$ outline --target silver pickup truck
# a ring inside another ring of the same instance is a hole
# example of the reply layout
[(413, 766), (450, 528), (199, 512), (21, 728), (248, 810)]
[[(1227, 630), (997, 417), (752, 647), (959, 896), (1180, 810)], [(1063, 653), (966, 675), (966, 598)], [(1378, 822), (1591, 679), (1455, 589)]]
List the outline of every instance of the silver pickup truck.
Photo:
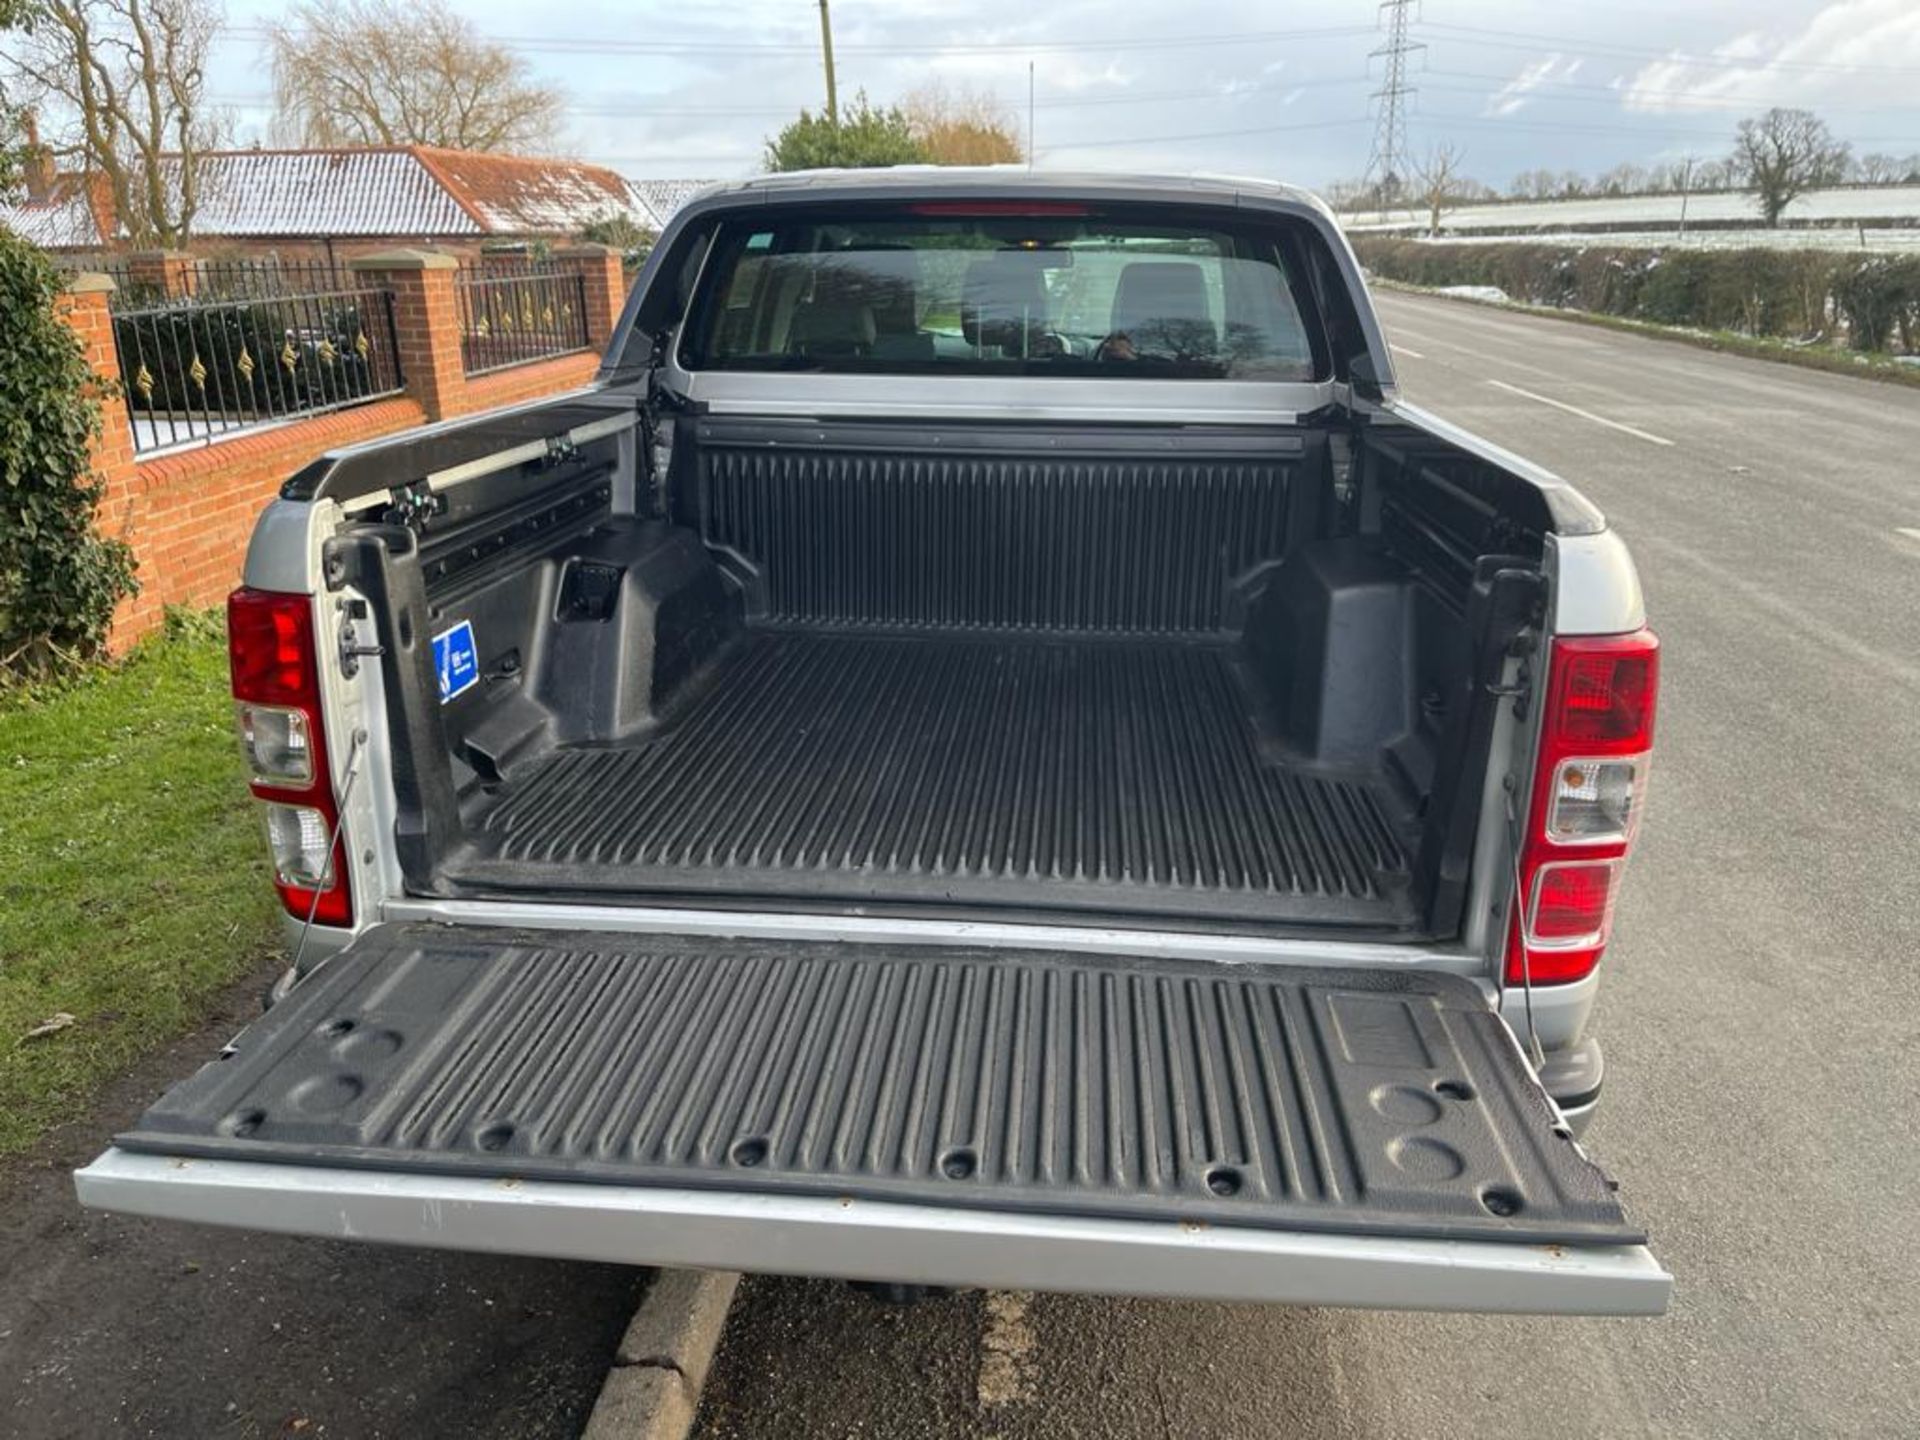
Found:
[(591, 388), (325, 456), (291, 479), (261, 520), (229, 612), (234, 699), (296, 959), (262, 1019), (162, 1098), (77, 1178), (85, 1204), (151, 1216), (389, 1243), (875, 1280), (1472, 1311), (1657, 1314), (1671, 1283), (1578, 1136), (1602, 1089), (1601, 1051), (1586, 1031), (1615, 900), (1643, 808), (1659, 661), (1632, 564), (1599, 513), (1564, 482), (1403, 402), (1360, 272), (1326, 208), (1302, 192), (1254, 181), (906, 170), (764, 177), (707, 191), (661, 237)]

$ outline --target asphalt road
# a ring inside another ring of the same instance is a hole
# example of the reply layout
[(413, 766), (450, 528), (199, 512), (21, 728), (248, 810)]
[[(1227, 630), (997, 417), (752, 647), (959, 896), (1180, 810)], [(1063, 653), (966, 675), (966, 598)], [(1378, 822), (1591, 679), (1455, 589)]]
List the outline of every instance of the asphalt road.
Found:
[(1609, 1055), (1609, 1089), (1588, 1143), (1616, 1175), (1678, 1283), (1674, 1312), (1661, 1321), (1485, 1319), (1014, 1296), (952, 1296), (899, 1312), (832, 1285), (761, 1278), (743, 1286), (699, 1422), (702, 1437), (1090, 1436), (1911, 1435), (1920, 1412), (1920, 1272), (1912, 1237), (1920, 1212), (1920, 1156), (1913, 1139), (1920, 1075), (1920, 392), (1446, 301), (1381, 297), (1407, 396), (1571, 478), (1605, 509), (1634, 549), (1666, 651), (1659, 740), (1648, 826), (1624, 897), (1598, 1025)]
[(90, 1159), (168, 1084), (214, 1056), (222, 1043), (255, 1015), (271, 966), (231, 990), (206, 1028), (144, 1058), (103, 1096), (94, 1111), (0, 1168), (0, 1436), (10, 1440), (85, 1440), (113, 1436), (184, 1440), (396, 1440), (569, 1437), (579, 1434), (650, 1272), (632, 1268), (420, 1251), (152, 1222), (79, 1209), (70, 1171)]

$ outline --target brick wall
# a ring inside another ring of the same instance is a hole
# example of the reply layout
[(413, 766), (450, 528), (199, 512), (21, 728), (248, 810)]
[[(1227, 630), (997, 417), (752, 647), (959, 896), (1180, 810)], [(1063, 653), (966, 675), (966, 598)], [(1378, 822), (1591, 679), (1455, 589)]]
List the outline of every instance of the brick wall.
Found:
[[(132, 544), (142, 589), (116, 616), (111, 643), (121, 649), (157, 627), (168, 605), (215, 606), (237, 584), (253, 524), (287, 477), (324, 452), (401, 431), (426, 422), (518, 403), (577, 387), (590, 379), (598, 364), (598, 351), (535, 362), (468, 380), (464, 375), (452, 288), (455, 261), (430, 252), (390, 251), (355, 262), (369, 280), (393, 288), (407, 394), (162, 455), (135, 458), (125, 404), (114, 394), (103, 400), (103, 429), (93, 459), (107, 485), (100, 516), (102, 528)], [(108, 302), (113, 282), (101, 275), (77, 275), (61, 301), (60, 312), (81, 340), (95, 371), (111, 382), (118, 374)], [(590, 333), (600, 345), (610, 333), (624, 295), (616, 252), (580, 252), (577, 263), (589, 265)]]

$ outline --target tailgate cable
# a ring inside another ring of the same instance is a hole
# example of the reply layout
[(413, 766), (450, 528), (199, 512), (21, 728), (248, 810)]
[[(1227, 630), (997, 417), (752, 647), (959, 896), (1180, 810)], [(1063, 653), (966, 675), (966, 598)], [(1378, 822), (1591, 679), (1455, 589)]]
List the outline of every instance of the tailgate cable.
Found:
[[(1515, 919), (1513, 932), (1518, 948), (1527, 1036), (1528, 1055), (1537, 1073), (1545, 1067), (1545, 1055), (1537, 1034), (1534, 1018), (1529, 949), (1526, 941), (1524, 924)], [(1510, 778), (1505, 788), (1505, 804), (1513, 886), (1510, 906), (1520, 906), (1523, 902), (1521, 867), (1521, 843), (1518, 831), (1520, 822), (1515, 812), (1513, 789)]]
[(359, 760), (369, 733), (362, 727), (354, 729), (344, 770), (333, 829), (329, 836), (323, 868), (302, 926), (291, 964), (296, 975), (310, 931), (314, 924), (320, 899), (333, 877), (334, 859), (339, 847), (348, 802), (357, 773)]

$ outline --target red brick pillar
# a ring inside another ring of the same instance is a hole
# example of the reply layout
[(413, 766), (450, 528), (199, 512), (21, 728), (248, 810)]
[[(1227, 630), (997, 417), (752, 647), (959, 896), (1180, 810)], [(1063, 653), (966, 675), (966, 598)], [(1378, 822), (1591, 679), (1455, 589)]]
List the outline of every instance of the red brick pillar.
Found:
[(150, 250), (131, 253), (127, 258), (129, 280), (136, 289), (167, 299), (185, 298), (196, 293), (198, 286), (198, 267), (193, 257), (185, 252), (169, 250)]
[[(68, 278), (65, 291), (56, 301), (56, 312), (78, 338), (90, 367), (102, 382), (98, 394), (102, 426), (92, 442), (91, 468), (105, 486), (97, 517), (104, 534), (133, 541), (137, 538), (138, 475), (129, 413), (123, 396), (110, 307), (115, 281), (102, 273), (77, 273)], [(140, 610), (140, 596), (122, 603), (109, 644), (118, 649), (138, 636), (139, 629), (129, 626)]]
[(396, 249), (358, 257), (349, 262), (361, 285), (391, 290), (396, 342), (405, 389), (421, 403), (431, 421), (452, 417), (470, 409), (461, 343), (461, 323), (454, 284), (459, 262), (454, 257), (434, 251)]
[(612, 337), (626, 299), (627, 285), (619, 250), (602, 244), (582, 243), (556, 250), (553, 257), (584, 275), (588, 345), (595, 350), (604, 350)]
[[(93, 446), (95, 471), (106, 479), (108, 489), (105, 505), (124, 504), (130, 497), (134, 460), (133, 440), (128, 411), (121, 390), (120, 375), (109, 301), (116, 288), (114, 280), (104, 274), (78, 273), (70, 276), (55, 309), (79, 339), (92, 369), (104, 381), (99, 398), (102, 426)], [(123, 515), (109, 529), (114, 534), (124, 527)]]

